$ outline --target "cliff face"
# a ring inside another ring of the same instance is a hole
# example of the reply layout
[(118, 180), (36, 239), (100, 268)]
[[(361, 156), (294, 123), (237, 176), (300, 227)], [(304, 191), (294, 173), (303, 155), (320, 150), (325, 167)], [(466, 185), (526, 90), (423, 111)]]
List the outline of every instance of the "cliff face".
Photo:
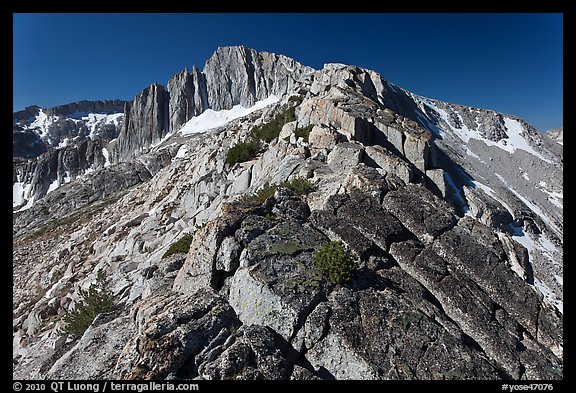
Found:
[(173, 76), (168, 82), (169, 104), (169, 125), (172, 132), (177, 130), (191, 118), (200, 114), (210, 107), (208, 105), (206, 84), (204, 75), (195, 66), (190, 74), (187, 70)]
[(163, 85), (153, 84), (148, 88), (139, 93), (134, 99), (132, 103), (127, 103), (125, 107), (123, 127), (118, 137), (115, 153), (116, 161), (126, 161), (140, 154), (151, 145), (159, 142), (168, 131), (166, 122), (167, 118), (167, 102), (166, 91)]
[(13, 184), (15, 188), (19, 188), (19, 193), (14, 192), (13, 208), (21, 208), (23, 204), (29, 206), (57, 188), (89, 173), (111, 165), (107, 159), (107, 143), (100, 140), (94, 141), (85, 141), (76, 145), (49, 151), (31, 160), (15, 161), (13, 165)]
[[(563, 379), (562, 239), (562, 150), (517, 117), (420, 98), (359, 67), (331, 64), (309, 74), (306, 67), (284, 79), (280, 70), (299, 67), (283, 57), (239, 48), (218, 50), (202, 72), (180, 73), (168, 83), (168, 93), (155, 84), (126, 108), (125, 127), (117, 142), (118, 161), (56, 189), (26, 210), (14, 214), (13, 378), (90, 379), (545, 379)], [(118, 308), (98, 317), (81, 337), (61, 336), (62, 314), (79, 300), (79, 288), (88, 289), (99, 270), (105, 271)], [(213, 105), (249, 105), (271, 94), (282, 95), (279, 101), (209, 131), (165, 138), (168, 130)], [(337, 285), (317, 269), (316, 254), (328, 241), (342, 241), (358, 264), (351, 281)], [(253, 159), (228, 165), (229, 148), (253, 138), (252, 130), (293, 109), (294, 117), (277, 126), (278, 136), (264, 143)], [(254, 196), (264, 187), (305, 178), (312, 189), (279, 187), (260, 199)], [(164, 257), (167, 250), (185, 235), (193, 235), (188, 251)], [(219, 69), (225, 71), (229, 81), (216, 88), (210, 76)], [(206, 76), (206, 97), (201, 93), (201, 74)], [(76, 162), (71, 151), (62, 162)], [(267, 73), (278, 74), (277, 78), (255, 77)], [(168, 103), (168, 111), (161, 114), (162, 102)]]
[(235, 105), (240, 105), (244, 107), (250, 107), (257, 101), (262, 100), (271, 95), (282, 95), (295, 90), (298, 85), (298, 80), (314, 71), (310, 68), (302, 65), (291, 59), (284, 56), (266, 52), (260, 52), (243, 47), (224, 47), (218, 49), (206, 62), (203, 72), (206, 78), (207, 92), (209, 107), (215, 110), (229, 109)]
[(240, 46), (219, 48), (207, 61), (202, 72), (194, 66), (191, 73), (185, 70), (175, 75), (168, 81), (167, 88), (156, 84), (153, 91), (147, 89), (140, 93), (126, 109), (123, 130), (118, 139), (117, 159), (124, 161), (139, 154), (166, 134), (177, 132), (187, 121), (209, 109), (217, 111), (232, 108), (237, 105), (247, 108), (272, 95), (280, 96), (297, 90), (301, 79), (312, 73), (314, 70), (284, 56), (266, 52), (260, 52)]

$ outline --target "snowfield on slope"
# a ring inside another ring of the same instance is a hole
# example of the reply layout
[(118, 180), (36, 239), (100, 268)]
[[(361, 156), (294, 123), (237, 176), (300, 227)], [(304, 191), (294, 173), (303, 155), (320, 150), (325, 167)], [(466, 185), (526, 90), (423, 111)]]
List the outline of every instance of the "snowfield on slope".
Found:
[(265, 99), (257, 102), (252, 106), (248, 108), (245, 108), (240, 105), (236, 105), (231, 109), (227, 110), (215, 111), (211, 109), (208, 109), (198, 116), (193, 117), (186, 123), (182, 126), (178, 132), (182, 135), (187, 135), (195, 133), (199, 133), (223, 126), (234, 120), (245, 116), (255, 111), (275, 103), (279, 101), (280, 97), (272, 95)]
[[(531, 254), (538, 250), (542, 255), (548, 259), (552, 265), (557, 265), (553, 254), (557, 251), (557, 247), (551, 242), (545, 234), (533, 235), (524, 232), (523, 228), (510, 224), (509, 227), (513, 233), (512, 238), (517, 242), (521, 244), (528, 250), (530, 261), (535, 257)], [(563, 313), (563, 301), (557, 294), (539, 279), (535, 278), (534, 286), (541, 292), (547, 302), (554, 305)], [(510, 214), (513, 214), (513, 209), (500, 198), (492, 188), (478, 181), (472, 181), (475, 187), (480, 189), (499, 202), (508, 210)], [(531, 209), (550, 225), (553, 225), (542, 213), (538, 207), (531, 203), (510, 187), (509, 189), (522, 200)], [(559, 284), (563, 286), (561, 277), (560, 280), (556, 279)], [(465, 214), (473, 217), (469, 212)]]
[[(535, 150), (522, 135), (526, 131), (519, 121), (506, 117), (504, 119), (507, 137), (495, 142), (480, 135), (476, 130), (472, 130), (463, 124), (462, 117), (456, 111), (455, 113), (462, 124), (461, 128), (454, 127), (449, 121), (449, 112), (436, 106), (431, 100), (417, 97), (430, 109), (437, 113), (451, 129), (455, 135), (459, 137), (463, 142), (468, 143), (472, 138), (483, 142), (489, 146), (496, 146), (512, 154), (516, 149), (523, 150), (535, 156), (546, 162), (551, 163), (551, 161)], [(444, 133), (441, 131), (442, 138)]]
[[(105, 125), (109, 124), (118, 127), (121, 125), (124, 114), (124, 112), (107, 114), (108, 113), (98, 113), (78, 112), (64, 117), (56, 115), (52, 115), (48, 116), (41, 108), (39, 112), (29, 125), (22, 125), (23, 129), (27, 130), (31, 130), (37, 133), (43, 139), (48, 136), (51, 125), (55, 123), (62, 118), (71, 120), (77, 123), (83, 123), (90, 131), (89, 138), (93, 140), (97, 137), (97, 129), (99, 125)], [(59, 143), (58, 148), (62, 148), (68, 146), (71, 141), (67, 138), (65, 138)]]

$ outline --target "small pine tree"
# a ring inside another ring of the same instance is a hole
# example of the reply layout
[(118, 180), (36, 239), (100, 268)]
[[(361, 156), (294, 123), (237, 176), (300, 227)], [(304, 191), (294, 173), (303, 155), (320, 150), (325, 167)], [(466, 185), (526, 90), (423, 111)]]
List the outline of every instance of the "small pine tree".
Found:
[(91, 285), (88, 290), (80, 289), (80, 301), (77, 302), (73, 310), (68, 310), (63, 317), (63, 320), (66, 324), (64, 331), (73, 336), (81, 336), (87, 330), (98, 314), (112, 311), (115, 307), (112, 293), (109, 288), (109, 284), (102, 269), (97, 274), (97, 282)]
[(315, 258), (316, 266), (319, 272), (326, 277), (333, 283), (339, 285), (349, 282), (355, 274), (357, 269), (357, 264), (349, 249), (345, 248), (342, 242), (331, 241), (331, 242), (324, 244), (315, 254)]

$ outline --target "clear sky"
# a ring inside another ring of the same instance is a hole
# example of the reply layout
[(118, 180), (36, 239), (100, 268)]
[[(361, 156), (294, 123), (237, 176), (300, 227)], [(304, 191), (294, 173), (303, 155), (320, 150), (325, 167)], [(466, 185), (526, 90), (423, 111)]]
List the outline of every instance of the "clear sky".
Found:
[(518, 14), (280, 14), (13, 14), (13, 27), (13, 111), (32, 105), (48, 107), (86, 99), (131, 99), (140, 91), (154, 82), (165, 84), (176, 73), (193, 64), (202, 69), (206, 60), (218, 46), (237, 45), (287, 55), (304, 64), (319, 69), (324, 63), (337, 62), (373, 69), (393, 83), (417, 94), (454, 103), (489, 109), (522, 117), (541, 131), (563, 126), (563, 14)]

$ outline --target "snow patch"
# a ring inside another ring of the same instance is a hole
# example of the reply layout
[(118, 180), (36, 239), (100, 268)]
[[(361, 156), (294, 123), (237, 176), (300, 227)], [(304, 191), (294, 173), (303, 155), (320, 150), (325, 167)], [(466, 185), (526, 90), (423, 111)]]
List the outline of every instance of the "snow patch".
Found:
[[(547, 200), (555, 206), (559, 208), (563, 209), (563, 197), (561, 193), (560, 192), (558, 197), (552, 195), (547, 198)], [(562, 201), (560, 200), (561, 198), (562, 200)]]
[(39, 134), (42, 139), (47, 135), (49, 126), (52, 124), (53, 120), (59, 117), (50, 117), (41, 109), (35, 119), (28, 128), (35, 128), (39, 130)]
[(485, 164), (485, 161), (480, 158), (479, 156), (474, 153), (467, 147), (466, 146), (466, 151), (467, 155), (468, 155), (477, 159), (481, 162)]
[[(505, 208), (507, 209), (509, 213), (513, 216), (514, 210), (505, 202), (500, 198), (497, 195), (493, 189), (477, 181), (472, 180), (474, 181), (471, 182), (478, 188), (482, 189), (484, 192), (497, 201)], [(501, 180), (506, 184), (502, 177), (500, 176)]]
[(563, 278), (562, 276), (554, 275), (555, 278), (557, 282), (561, 285), (563, 285)]
[(540, 187), (538, 189), (543, 192), (547, 194), (548, 194), (547, 200), (554, 205), (559, 208), (563, 208), (563, 193), (562, 191), (558, 192), (550, 190), (548, 187), (547, 183), (544, 181), (540, 181), (539, 184)]
[(154, 148), (160, 145), (167, 140), (173, 135), (174, 135), (174, 132), (169, 132), (162, 138), (158, 142), (150, 144), (150, 148)]
[(13, 184), (13, 207), (15, 207), (19, 206), (24, 203), (25, 200), (28, 199), (29, 194), (31, 189), (31, 184), (26, 184), (22, 182), (17, 182)]
[(543, 282), (536, 278), (534, 280), (534, 285), (542, 294), (547, 301), (557, 307), (559, 311), (563, 314), (563, 301), (559, 300), (556, 296), (554, 292)]
[(110, 163), (109, 154), (108, 150), (106, 148), (102, 148), (102, 154), (104, 157), (105, 158), (104, 167), (107, 167), (111, 165)]
[(539, 207), (512, 188), (510, 186), (508, 189), (513, 193), (527, 206), (537, 215), (550, 227), (560, 233), (561, 232), (557, 226), (549, 219)]
[[(481, 134), (474, 130), (469, 129), (466, 125), (462, 124), (461, 128), (457, 128), (451, 125), (448, 119), (450, 117), (447, 111), (436, 106), (430, 100), (426, 100), (425, 104), (439, 115), (451, 129), (454, 134), (460, 138), (463, 142), (467, 143), (472, 139), (480, 140), (489, 146), (496, 146), (512, 154), (517, 149), (523, 150), (551, 164), (552, 162), (534, 149), (522, 135), (526, 131), (519, 121), (505, 117), (504, 121), (508, 137), (495, 142), (482, 136)], [(456, 112), (453, 113), (459, 116), (462, 123), (462, 117)]]
[(90, 130), (89, 138), (93, 140), (97, 136), (98, 126), (101, 125), (112, 124), (118, 127), (121, 119), (124, 114), (122, 113), (107, 114), (103, 113), (88, 113), (84, 115), (79, 114), (81, 120), (85, 122), (86, 127)]
[[(77, 112), (65, 117), (65, 118), (73, 121), (77, 123), (83, 122), (86, 127), (90, 130), (89, 138), (94, 140), (97, 136), (98, 129), (107, 124), (111, 124), (119, 127), (121, 123), (124, 113), (113, 113), (109, 114), (105, 113), (97, 113)], [(41, 108), (39, 112), (34, 118), (32, 122), (28, 125), (24, 125), (23, 128), (35, 131), (43, 139), (47, 137), (50, 126), (62, 117), (55, 115), (48, 116)], [(59, 143), (58, 148), (63, 148), (69, 145), (72, 141), (66, 138)]]
[(35, 201), (35, 197), (33, 196), (27, 201), (26, 205), (25, 205), (18, 210), (16, 211), (19, 212), (20, 212), (28, 209), (32, 207)]
[(182, 158), (186, 157), (186, 156), (188, 149), (187, 145), (183, 144), (184, 145), (181, 145), (175, 157), (176, 158)]
[(552, 253), (556, 251), (556, 245), (549, 240), (545, 235), (541, 235), (538, 240), (539, 240), (541, 246), (541, 250), (544, 251), (544, 250), (550, 252), (548, 253)]
[[(556, 265), (556, 264), (553, 254), (557, 251), (557, 247), (544, 234), (540, 234), (537, 238), (533, 238), (524, 232), (522, 228), (510, 224), (509, 226), (513, 233), (512, 239), (523, 245), (528, 250), (530, 259), (533, 259), (533, 253), (537, 251), (545, 257), (549, 259), (552, 264)], [(542, 294), (547, 302), (554, 305), (563, 313), (563, 303), (553, 291), (545, 284), (536, 278), (534, 279), (534, 285)], [(556, 281), (561, 285), (563, 285), (563, 278), (555, 274)]]
[[(504, 138), (496, 143), (489, 141), (493, 144), (503, 149), (512, 153), (517, 149), (523, 150), (538, 157), (544, 161), (551, 163), (551, 161), (547, 159), (533, 148), (521, 134), (525, 132), (524, 128), (520, 122), (516, 120), (508, 118), (504, 118), (505, 125), (508, 138)], [(507, 144), (502, 143), (505, 139)]]
[(60, 185), (58, 179), (56, 178), (50, 185), (46, 193), (47, 194), (57, 189), (59, 186)]
[(265, 99), (257, 102), (249, 108), (245, 108), (239, 105), (234, 106), (232, 109), (227, 110), (215, 111), (211, 109), (208, 109), (198, 116), (193, 117), (185, 124), (181, 128), (178, 132), (182, 135), (186, 135), (208, 131), (208, 130), (223, 126), (231, 121), (245, 116), (255, 111), (263, 108), (279, 101), (279, 97), (272, 95)]
[(63, 139), (59, 144), (57, 148), (64, 148), (68, 146), (69, 142), (69, 137), (68, 139), (67, 137)]
[(468, 206), (460, 191), (448, 172), (444, 172), (444, 178), (447, 184), (451, 190), (452, 191), (452, 195), (460, 202), (463, 207), (463, 210), (465, 210), (465, 214), (469, 212)]
[(509, 226), (513, 233), (512, 238), (516, 241), (521, 244), (528, 250), (528, 251), (530, 255), (536, 248), (536, 247), (532, 239), (524, 233), (524, 231), (522, 227), (516, 226), (509, 224)]

